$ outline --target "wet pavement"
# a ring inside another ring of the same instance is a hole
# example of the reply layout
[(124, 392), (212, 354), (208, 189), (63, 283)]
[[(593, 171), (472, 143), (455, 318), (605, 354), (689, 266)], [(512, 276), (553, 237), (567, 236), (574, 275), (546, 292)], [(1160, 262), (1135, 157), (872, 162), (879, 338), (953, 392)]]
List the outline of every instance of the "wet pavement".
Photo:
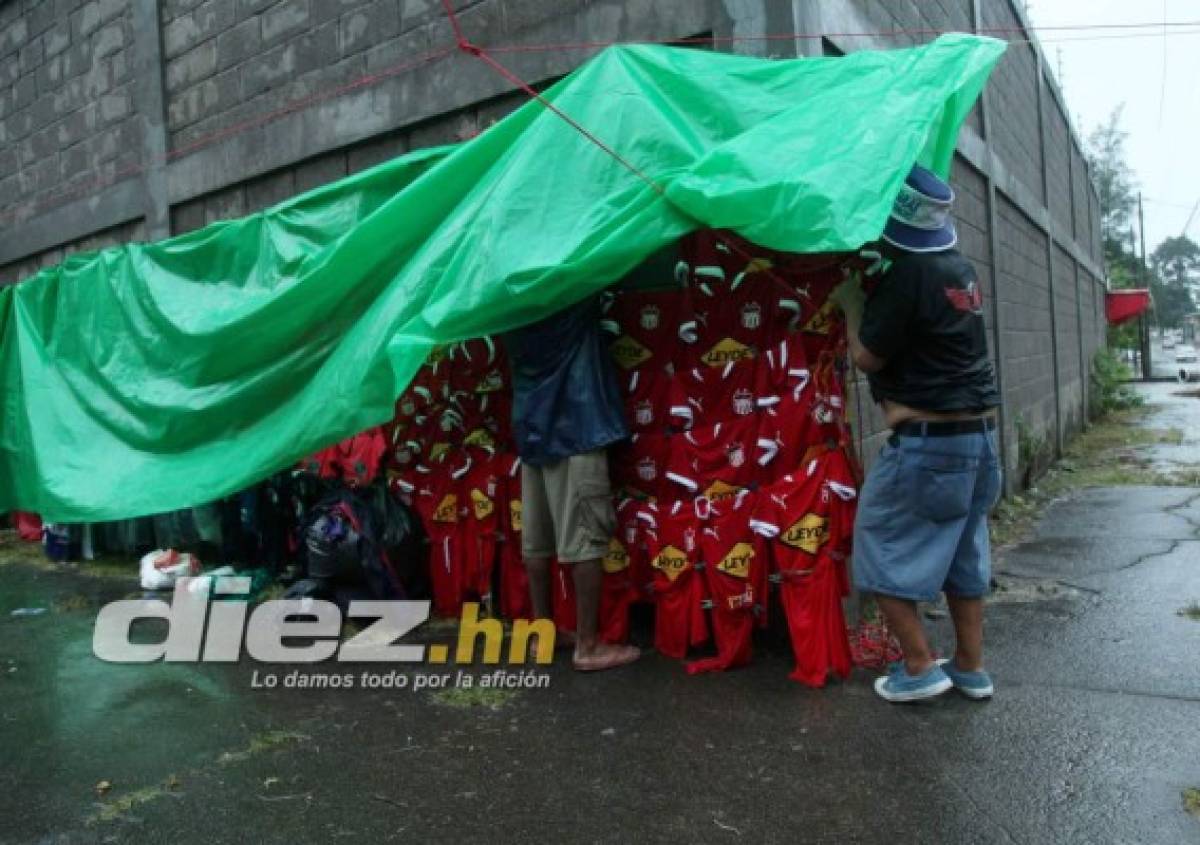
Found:
[[(1200, 820), (1184, 812), (1182, 792), (1200, 785), (1200, 623), (1177, 613), (1200, 598), (1200, 490), (1196, 489), (1131, 487), (1085, 490), (1050, 506), (1034, 537), (996, 562), (1008, 589), (990, 606), (987, 624), (989, 662), (999, 690), (994, 701), (979, 705), (952, 694), (924, 707), (892, 706), (875, 699), (868, 671), (819, 691), (789, 682), (787, 650), (767, 643), (748, 669), (690, 678), (677, 663), (652, 654), (625, 671), (577, 676), (559, 662), (549, 672), (549, 687), (487, 697), (407, 691), (251, 689), (253, 664), (110, 666), (90, 655), (91, 625), (99, 602), (135, 591), (136, 583), (18, 564), (0, 565), (0, 842), (132, 842), (359, 841), (775, 842), (1200, 843)], [(1200, 435), (1200, 399), (1190, 415), (1181, 398), (1170, 401), (1148, 424), (1180, 427), (1193, 444)], [(931, 623), (943, 648), (951, 644), (945, 619)], [(47, 606), (42, 616), (11, 617), (13, 608)], [(93, 789), (100, 780), (112, 785), (101, 797)], [(453, 664), (418, 670), (458, 672)], [(313, 671), (343, 671), (326, 663)]]

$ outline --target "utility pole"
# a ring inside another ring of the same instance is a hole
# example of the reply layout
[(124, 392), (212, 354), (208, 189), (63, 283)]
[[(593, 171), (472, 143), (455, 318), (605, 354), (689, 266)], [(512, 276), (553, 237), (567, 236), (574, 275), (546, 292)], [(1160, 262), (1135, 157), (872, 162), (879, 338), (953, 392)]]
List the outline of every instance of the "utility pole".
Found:
[[(1140, 321), (1141, 331), (1141, 339), (1142, 375), (1144, 381), (1150, 381), (1152, 377), (1152, 369), (1150, 347), (1150, 334), (1146, 311), (1143, 311)], [(1146, 259), (1143, 204), (1141, 191), (1138, 195), (1138, 214), (1140, 249), (1140, 268), (1144, 286), (1146, 290), (1150, 291), (1149, 270)]]

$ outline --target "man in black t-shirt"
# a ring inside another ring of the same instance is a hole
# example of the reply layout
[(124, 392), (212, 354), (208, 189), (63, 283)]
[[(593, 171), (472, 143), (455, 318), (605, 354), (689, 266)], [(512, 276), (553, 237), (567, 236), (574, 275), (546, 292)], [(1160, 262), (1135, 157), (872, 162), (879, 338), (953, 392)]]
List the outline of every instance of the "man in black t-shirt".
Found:
[[(873, 398), (880, 403), (892, 435), (869, 473), (861, 492), (855, 530), (853, 566), (857, 589), (874, 594), (890, 628), (902, 645), (905, 659), (889, 675), (876, 680), (875, 689), (886, 701), (903, 702), (931, 698), (954, 686), (971, 699), (990, 698), (993, 684), (982, 666), (982, 602), (990, 587), (990, 556), (987, 517), (1000, 492), (1001, 476), (993, 411), (1001, 401), (987, 349), (982, 295), (974, 269), (954, 248), (957, 239), (950, 212), (954, 192), (933, 173), (917, 165), (906, 178), (882, 237), (881, 252), (892, 262), (868, 297), (855, 279), (844, 284), (830, 296), (845, 312), (850, 352), (857, 367), (867, 373)], [(953, 660), (934, 662), (916, 603), (935, 600), (940, 591), (946, 594), (958, 642)]]

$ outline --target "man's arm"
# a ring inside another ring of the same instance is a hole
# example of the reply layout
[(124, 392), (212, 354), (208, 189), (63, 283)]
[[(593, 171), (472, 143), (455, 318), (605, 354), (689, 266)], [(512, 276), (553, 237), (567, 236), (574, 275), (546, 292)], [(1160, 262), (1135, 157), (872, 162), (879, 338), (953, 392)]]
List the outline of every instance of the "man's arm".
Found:
[(885, 366), (887, 360), (874, 354), (862, 344), (859, 334), (865, 302), (865, 296), (858, 277), (853, 275), (830, 294), (830, 299), (840, 307), (845, 317), (847, 337), (851, 359), (857, 368), (868, 373), (877, 372)]

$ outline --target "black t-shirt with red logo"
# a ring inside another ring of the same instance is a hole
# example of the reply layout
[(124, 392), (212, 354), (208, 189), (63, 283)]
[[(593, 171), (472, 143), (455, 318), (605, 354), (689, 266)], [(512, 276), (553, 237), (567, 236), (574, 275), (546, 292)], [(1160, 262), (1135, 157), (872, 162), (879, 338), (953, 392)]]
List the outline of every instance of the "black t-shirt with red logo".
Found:
[(988, 356), (982, 292), (974, 268), (957, 250), (935, 253), (901, 253), (867, 299), (859, 336), (868, 351), (887, 361), (883, 369), (868, 376), (875, 401), (891, 400), (917, 409), (940, 412), (986, 410), (1000, 405), (993, 368)]

